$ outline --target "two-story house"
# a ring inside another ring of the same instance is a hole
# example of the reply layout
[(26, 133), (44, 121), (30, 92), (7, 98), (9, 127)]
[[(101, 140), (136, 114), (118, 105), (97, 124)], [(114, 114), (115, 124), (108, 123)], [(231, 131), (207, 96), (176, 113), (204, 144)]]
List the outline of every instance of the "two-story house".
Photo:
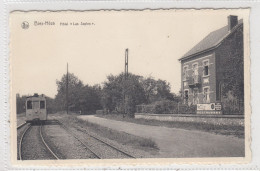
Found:
[[(229, 85), (227, 74), (232, 76), (232, 72), (236, 72), (231, 68), (234, 67), (232, 60), (239, 61), (239, 64), (243, 70), (243, 20), (238, 20), (237, 16), (228, 15), (228, 21), (227, 25), (219, 29), (214, 31), (209, 34), (182, 57), (178, 60), (181, 61), (181, 88), (183, 95), (183, 103), (188, 104), (206, 104), (219, 102), (223, 102), (222, 88), (225, 83)], [(243, 82), (243, 75), (239, 78)]]

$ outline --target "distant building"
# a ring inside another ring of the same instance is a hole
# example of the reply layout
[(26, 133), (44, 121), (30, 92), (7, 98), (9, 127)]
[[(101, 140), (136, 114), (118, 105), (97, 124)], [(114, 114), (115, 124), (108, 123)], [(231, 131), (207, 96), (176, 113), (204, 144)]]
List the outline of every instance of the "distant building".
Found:
[[(181, 87), (183, 98), (183, 103), (188, 104), (203, 104), (210, 103), (223, 102), (228, 95), (223, 95), (222, 91), (223, 85), (230, 84), (229, 80), (227, 75), (232, 76), (232, 72), (236, 72), (234, 69), (234, 61), (239, 62), (239, 67), (243, 70), (243, 24), (243, 20), (238, 20), (237, 16), (230, 15), (228, 18), (228, 24), (225, 26), (217, 30), (212, 32), (201, 41), (183, 56), (183, 57), (178, 60), (181, 61)], [(244, 76), (243, 75), (236, 79), (240, 79), (243, 85)], [(234, 77), (239, 74), (233, 73)], [(232, 92), (232, 89), (229, 90)], [(241, 101), (242, 99), (238, 99)]]

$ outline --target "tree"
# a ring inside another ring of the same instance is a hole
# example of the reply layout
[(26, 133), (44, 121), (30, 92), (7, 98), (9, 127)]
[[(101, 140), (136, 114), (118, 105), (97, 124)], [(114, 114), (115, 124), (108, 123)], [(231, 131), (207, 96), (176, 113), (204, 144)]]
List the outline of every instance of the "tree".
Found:
[[(80, 112), (86, 114), (91, 113), (95, 113), (95, 111), (102, 108), (101, 101), (101, 87), (98, 85), (91, 86), (87, 85), (84, 85), (82, 81), (78, 79), (79, 78), (74, 75), (75, 74), (69, 73), (68, 78), (68, 101), (69, 111), (77, 112), (82, 111)], [(63, 75), (60, 81), (58, 80), (56, 81), (58, 89), (58, 92), (55, 98), (55, 101), (58, 106), (60, 106), (59, 110), (62, 111), (66, 110), (66, 75)]]
[[(227, 56), (226, 55), (228, 66), (227, 64), (225, 69), (226, 71), (224, 75), (223, 73), (223, 78), (224, 82), (222, 86), (222, 96), (226, 96), (231, 93), (237, 100), (242, 101), (244, 100), (244, 60), (243, 56), (244, 52), (243, 47), (243, 30), (239, 30), (238, 32), (234, 33), (234, 35), (236, 38), (236, 40), (232, 39), (228, 40), (232, 42), (228, 42), (230, 47), (229, 48), (229, 52)], [(241, 41), (236, 41), (239, 40)]]
[(17, 114), (20, 114), (25, 112), (25, 110), (26, 96), (22, 95), (21, 97), (20, 94), (16, 94), (16, 106), (17, 112), (16, 110)]
[(169, 83), (164, 80), (158, 79), (160, 80), (155, 80), (154, 78), (150, 77), (146, 78), (143, 78), (141, 79), (142, 85), (143, 88), (145, 93), (146, 103), (151, 103), (156, 101), (165, 99), (170, 100), (175, 100), (176, 95), (170, 92), (170, 83)]
[[(83, 87), (83, 85), (82, 81), (77, 78), (73, 73), (69, 73), (68, 76), (68, 102), (69, 110), (73, 110), (72, 111), (79, 109), (79, 97)], [(56, 81), (58, 92), (55, 98), (55, 99), (57, 103), (60, 107), (60, 110), (66, 110), (66, 74), (64, 74), (61, 79), (62, 80), (56, 80)]]
[(145, 101), (145, 96), (143, 88), (141, 84), (140, 76), (139, 76), (129, 73), (127, 78), (126, 79), (124, 73), (122, 73), (116, 76), (111, 75), (107, 77), (108, 81), (104, 82), (104, 85), (102, 93), (102, 103), (104, 108), (110, 111), (114, 111), (118, 113), (123, 113), (124, 115), (125, 111), (128, 115), (132, 115), (135, 111), (135, 106), (138, 104), (144, 103)]

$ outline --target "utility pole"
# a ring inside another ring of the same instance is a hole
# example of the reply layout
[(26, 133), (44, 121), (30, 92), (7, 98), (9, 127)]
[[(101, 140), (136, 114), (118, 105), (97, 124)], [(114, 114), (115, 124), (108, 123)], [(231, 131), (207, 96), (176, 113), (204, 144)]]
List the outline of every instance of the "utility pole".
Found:
[(68, 62), (67, 64), (67, 68), (66, 81), (66, 111), (68, 115), (68, 108), (69, 110), (68, 105)]
[(125, 81), (127, 79), (128, 75), (128, 49), (126, 49), (125, 52)]
[(125, 115), (127, 112), (126, 108), (127, 106), (126, 102), (127, 96), (126, 90), (127, 88), (126, 89), (127, 84), (126, 81), (128, 77), (128, 49), (126, 49), (125, 52), (125, 69), (124, 78), (123, 97), (124, 108), (124, 112), (123, 117), (125, 117)]

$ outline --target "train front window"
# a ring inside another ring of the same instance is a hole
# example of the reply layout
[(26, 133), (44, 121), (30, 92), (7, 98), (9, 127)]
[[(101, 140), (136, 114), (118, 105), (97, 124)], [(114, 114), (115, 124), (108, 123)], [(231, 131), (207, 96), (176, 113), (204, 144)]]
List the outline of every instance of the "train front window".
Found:
[(40, 101), (40, 109), (45, 109), (45, 101)]
[(32, 109), (32, 101), (30, 100), (28, 101), (27, 102), (27, 109)]
[(39, 104), (40, 105), (39, 101), (33, 101), (33, 109), (39, 109), (40, 108)]

